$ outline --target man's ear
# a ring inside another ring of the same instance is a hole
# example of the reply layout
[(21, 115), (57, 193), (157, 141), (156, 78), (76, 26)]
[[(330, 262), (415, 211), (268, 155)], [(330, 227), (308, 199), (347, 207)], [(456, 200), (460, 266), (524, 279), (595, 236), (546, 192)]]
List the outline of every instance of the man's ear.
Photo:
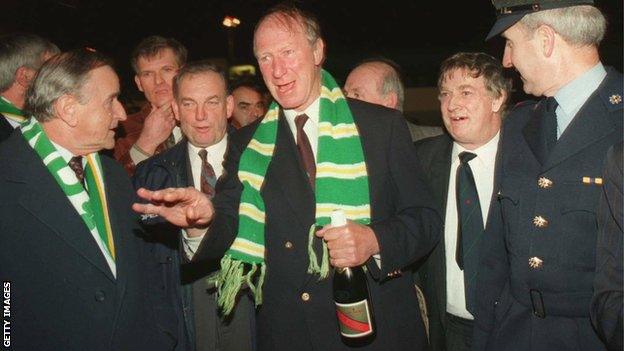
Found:
[(226, 116), (228, 119), (232, 117), (234, 106), (234, 99), (232, 95), (228, 95), (226, 99)]
[(134, 78), (135, 84), (136, 84), (138, 89), (140, 92), (144, 92), (143, 88), (142, 87), (141, 82), (138, 76), (139, 75), (135, 75)]
[(174, 112), (174, 117), (179, 123), (180, 119), (179, 110), (179, 106), (176, 99), (174, 98), (171, 103), (173, 114)]
[(384, 101), (384, 106), (390, 108), (399, 110), (398, 101), (398, 97), (396, 92), (390, 92), (385, 96)]
[(53, 105), (54, 110), (56, 116), (67, 124), (71, 127), (75, 127), (78, 123), (78, 111), (80, 103), (73, 95), (65, 94), (58, 98)]
[(319, 66), (323, 64), (324, 58), (324, 53), (325, 55), (324, 48), (324, 41), (320, 38), (318, 38), (315, 43), (314, 46), (314, 50), (313, 52), (315, 65)]
[(492, 101), (492, 112), (497, 113), (499, 113), (503, 105), (503, 104), (507, 97), (507, 93), (503, 91), (502, 91), (500, 96), (498, 98), (494, 98)]
[(31, 82), (34, 78), (36, 74), (36, 71), (30, 68), (24, 66), (20, 66), (16, 71), (15, 76), (15, 82), (21, 86), (25, 89), (29, 87)]
[(537, 28), (535, 34), (538, 38), (541, 51), (543, 56), (548, 58), (552, 56), (554, 50), (555, 44), (556, 32), (549, 26), (545, 25), (541, 25), (541, 26)]

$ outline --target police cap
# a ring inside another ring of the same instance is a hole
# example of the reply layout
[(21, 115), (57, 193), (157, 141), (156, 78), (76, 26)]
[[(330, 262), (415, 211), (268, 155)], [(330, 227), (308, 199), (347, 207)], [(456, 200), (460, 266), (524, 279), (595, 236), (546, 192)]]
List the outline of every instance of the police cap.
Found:
[(594, 5), (594, 0), (491, 0), (496, 10), (497, 18), (495, 23), (486, 38), (488, 40), (501, 33), (512, 26), (526, 15), (535, 12), (545, 10), (572, 6), (585, 5)]

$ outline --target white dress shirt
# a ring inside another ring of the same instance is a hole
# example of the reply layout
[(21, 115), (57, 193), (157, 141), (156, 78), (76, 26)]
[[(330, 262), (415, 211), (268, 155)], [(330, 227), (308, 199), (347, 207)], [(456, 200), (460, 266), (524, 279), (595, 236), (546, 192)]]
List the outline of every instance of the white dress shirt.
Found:
[[(206, 148), (207, 154), (207, 160), (213, 168), (217, 179), (223, 174), (223, 162), (227, 147), (227, 134), (218, 143)], [(187, 147), (190, 163), (194, 187), (201, 192), (201, 173), (202, 161), (198, 151), (203, 149), (197, 147), (188, 142)], [(187, 234), (186, 230), (182, 230), (183, 242), (183, 247), (186, 254), (189, 259), (192, 259), (198, 248), (204, 236), (190, 237)]]
[(450, 173), (449, 178), (444, 230), (446, 273), (446, 287), (447, 297), (446, 312), (467, 319), (473, 319), (472, 315), (466, 309), (464, 277), (463, 271), (458, 266), (456, 260), (456, 253), (458, 222), (458, 217), (456, 199), (456, 179), (457, 169), (460, 163), (458, 154), (467, 151), (478, 155), (469, 162), (475, 181), (481, 209), (484, 228), (486, 223), (492, 194), (493, 193), (495, 164), (499, 138), (498, 132), (489, 142), (474, 150), (468, 150), (455, 142), (453, 143)]

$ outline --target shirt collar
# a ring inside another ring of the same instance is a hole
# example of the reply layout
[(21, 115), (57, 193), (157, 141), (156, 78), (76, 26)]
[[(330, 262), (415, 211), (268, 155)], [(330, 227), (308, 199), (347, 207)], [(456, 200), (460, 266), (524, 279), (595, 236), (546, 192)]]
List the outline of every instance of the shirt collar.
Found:
[(607, 74), (605, 69), (601, 62), (597, 62), (599, 63), (560, 89), (554, 96), (558, 104), (567, 115), (573, 115), (587, 100), (592, 93), (596, 90)]
[[(219, 142), (213, 145), (209, 146), (205, 148), (208, 153), (208, 157), (216, 157), (225, 153), (227, 145), (227, 133)], [(194, 146), (190, 141), (187, 143), (189, 155), (194, 155), (198, 157), (199, 150), (205, 149), (203, 148)]]
[(465, 148), (456, 142), (453, 142), (452, 159), (452, 163), (459, 162), (459, 154), (465, 151), (476, 154), (478, 156), (474, 159), (480, 160), (484, 165), (494, 164), (496, 157), (499, 139), (500, 137), (500, 130), (492, 139), (485, 144), (473, 150), (469, 150)]
[[(62, 158), (64, 159), (65, 163), (69, 163), (69, 162), (75, 155), (67, 149), (58, 144), (51, 140), (50, 141), (59, 153)], [(84, 161), (83, 159), (83, 163), (84, 165)]]
[(308, 106), (304, 111), (300, 112), (293, 110), (295, 109), (284, 110), (284, 114), (289, 121), (293, 121), (298, 116), (302, 114), (306, 114), (311, 122), (317, 126), (319, 122), (320, 100), (320, 96), (315, 99), (313, 103)]

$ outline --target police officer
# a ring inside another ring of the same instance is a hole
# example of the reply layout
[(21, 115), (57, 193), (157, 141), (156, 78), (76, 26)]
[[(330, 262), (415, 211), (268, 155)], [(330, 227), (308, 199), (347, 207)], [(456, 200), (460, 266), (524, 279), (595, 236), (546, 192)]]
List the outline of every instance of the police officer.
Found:
[(525, 93), (541, 97), (540, 101), (521, 104), (514, 109), (506, 120), (502, 130), (501, 157), (498, 162), (497, 200), (492, 209), (498, 223), (489, 227), (478, 282), (479, 289), (474, 344), (475, 350), (601, 350), (605, 348), (592, 328), (589, 311), (595, 267), (596, 211), (603, 181), (602, 173), (607, 149), (622, 140), (622, 75), (611, 68), (605, 68), (600, 61), (598, 47), (605, 31), (606, 19), (591, 1), (573, 0), (494, 0), (498, 17), (487, 39), (500, 34), (506, 41), (502, 65), (517, 70), (521, 76)]

